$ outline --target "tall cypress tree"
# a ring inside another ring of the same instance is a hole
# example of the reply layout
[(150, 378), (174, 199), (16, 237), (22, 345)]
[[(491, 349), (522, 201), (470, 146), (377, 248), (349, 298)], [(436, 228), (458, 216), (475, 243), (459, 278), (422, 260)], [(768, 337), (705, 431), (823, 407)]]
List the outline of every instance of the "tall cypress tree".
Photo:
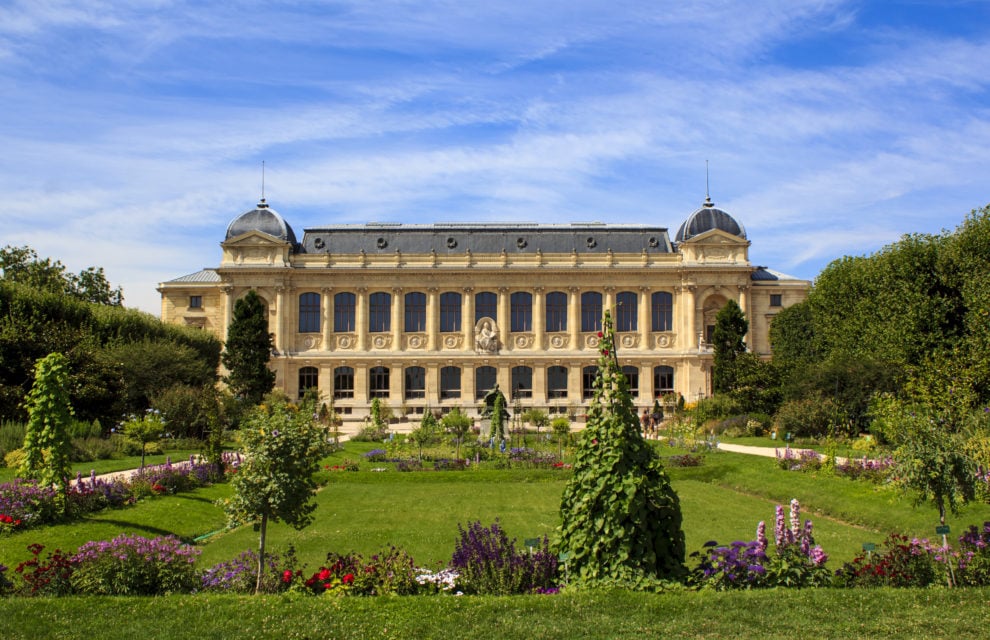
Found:
[(713, 369), (713, 387), (715, 392), (729, 392), (735, 387), (737, 373), (736, 360), (738, 355), (745, 352), (745, 346), (743, 339), (748, 331), (748, 322), (738, 304), (733, 300), (729, 300), (716, 316), (716, 323), (713, 331), (712, 340), (714, 346)]
[(567, 555), (568, 572), (574, 585), (615, 584), (633, 587), (646, 587), (658, 580), (679, 578), (684, 572), (685, 545), (679, 500), (654, 448), (642, 438), (639, 422), (629, 393), (627, 380), (618, 363), (614, 348), (614, 334), (610, 314), (606, 312), (603, 319), (597, 377), (587, 425), (578, 444), (572, 477), (564, 489), (561, 504), (561, 534), (557, 548)]
[(235, 303), (232, 321), (228, 329), (228, 337), (221, 360), (230, 373), (224, 378), (233, 393), (244, 398), (253, 404), (258, 404), (264, 396), (274, 388), (275, 374), (268, 366), (273, 347), (273, 339), (268, 330), (265, 304), (255, 291), (251, 290)]

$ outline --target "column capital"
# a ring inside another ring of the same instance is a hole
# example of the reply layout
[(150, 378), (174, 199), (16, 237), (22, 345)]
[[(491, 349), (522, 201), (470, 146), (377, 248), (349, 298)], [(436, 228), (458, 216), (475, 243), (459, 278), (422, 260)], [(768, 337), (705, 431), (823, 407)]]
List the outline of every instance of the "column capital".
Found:
[(324, 295), (328, 295), (333, 292), (334, 288), (332, 287), (322, 287), (320, 292)]

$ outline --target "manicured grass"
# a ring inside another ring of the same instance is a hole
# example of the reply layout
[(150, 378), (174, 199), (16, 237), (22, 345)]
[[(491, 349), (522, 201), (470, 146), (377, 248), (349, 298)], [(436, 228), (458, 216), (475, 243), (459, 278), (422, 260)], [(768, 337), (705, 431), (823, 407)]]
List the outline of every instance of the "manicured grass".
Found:
[(184, 596), (157, 598), (0, 599), (5, 638), (118, 639), (130, 638), (199, 639), (206, 637), (245, 638), (333, 638), (350, 639), (383, 638), (613, 639), (674, 638), (867, 638), (904, 639), (985, 637), (990, 618), (990, 589), (871, 590), (774, 590), (722, 593), (675, 592), (656, 595), (614, 590), (566, 593), (552, 596), (468, 597), (297, 598), (273, 596)]
[[(140, 456), (130, 456), (128, 457), (72, 463), (71, 467), (73, 475), (79, 472), (88, 477), (92, 469), (99, 475), (139, 468), (142, 460)], [(201, 453), (198, 449), (191, 450), (183, 449), (170, 451), (160, 454), (146, 456), (145, 465), (150, 466), (164, 464), (169, 457), (174, 462), (188, 460), (189, 456)], [(19, 475), (16, 469), (4, 467), (0, 469), (0, 482), (9, 482)]]

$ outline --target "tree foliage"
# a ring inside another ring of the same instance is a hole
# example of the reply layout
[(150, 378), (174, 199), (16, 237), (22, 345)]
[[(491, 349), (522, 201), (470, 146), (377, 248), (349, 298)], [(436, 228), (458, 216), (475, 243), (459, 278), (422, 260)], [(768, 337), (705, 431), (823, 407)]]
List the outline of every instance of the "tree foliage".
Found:
[(232, 321), (228, 328), (227, 340), (222, 357), (222, 362), (229, 372), (225, 379), (234, 394), (242, 397), (251, 404), (260, 403), (263, 397), (274, 388), (275, 374), (268, 366), (274, 345), (272, 335), (269, 331), (265, 304), (256, 292), (252, 290), (235, 303)]
[(35, 368), (35, 381), (25, 400), (28, 416), (24, 442), (25, 456), (21, 472), (24, 477), (39, 479), (42, 485), (57, 487), (65, 509), (70, 469), (71, 441), (69, 429), (73, 413), (68, 394), (69, 374), (67, 358), (59, 353), (52, 353), (38, 361)]
[(65, 294), (83, 301), (106, 305), (122, 306), (123, 296), (121, 287), (111, 288), (102, 267), (89, 267), (76, 274), (70, 273), (60, 261), (47, 258), (41, 259), (34, 249), (27, 246), (15, 247), (8, 245), (0, 250), (0, 269), (3, 279), (33, 288)]
[(738, 304), (733, 300), (729, 300), (716, 316), (716, 323), (712, 334), (713, 350), (713, 390), (717, 393), (731, 391), (736, 383), (737, 373), (736, 361), (739, 355), (745, 352), (744, 338), (748, 330), (748, 322)]
[(455, 407), (441, 419), (441, 424), (444, 430), (452, 435), (456, 442), (456, 457), (460, 459), (460, 447), (465, 437), (470, 431), (472, 424), (471, 418), (465, 414), (457, 407)]
[(260, 588), (266, 564), (265, 560), (267, 527), (270, 522), (283, 522), (297, 529), (302, 529), (311, 523), (316, 506), (312, 499), (317, 486), (314, 477), (322, 457), (328, 453), (327, 431), (313, 419), (315, 407), (305, 406), (300, 408), (276, 401), (271, 406), (258, 406), (241, 425), (237, 443), (245, 459), (231, 481), (233, 495), (223, 503), (232, 525), (251, 523), (260, 532), (257, 588)]
[(645, 586), (657, 580), (680, 577), (684, 571), (684, 538), (679, 500), (655, 451), (642, 437), (636, 412), (614, 350), (614, 336), (611, 315), (606, 311), (603, 320), (597, 376), (587, 424), (580, 439), (575, 458), (573, 475), (565, 487), (561, 502), (561, 525), (558, 549), (568, 555), (567, 565), (573, 584), (584, 585), (604, 583)]

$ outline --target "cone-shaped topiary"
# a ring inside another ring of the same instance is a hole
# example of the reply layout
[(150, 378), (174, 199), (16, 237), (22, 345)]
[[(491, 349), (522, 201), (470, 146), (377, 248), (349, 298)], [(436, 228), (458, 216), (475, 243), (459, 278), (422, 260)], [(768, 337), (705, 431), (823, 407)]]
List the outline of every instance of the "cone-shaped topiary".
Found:
[(561, 505), (562, 522), (558, 550), (567, 555), (567, 570), (571, 584), (579, 586), (606, 583), (634, 586), (651, 584), (658, 580), (677, 579), (683, 575), (685, 547), (679, 498), (674, 491), (655, 451), (642, 437), (636, 412), (628, 392), (627, 380), (618, 364), (614, 346), (614, 335), (611, 316), (606, 310), (600, 334), (600, 355), (593, 399), (588, 412), (588, 422), (578, 445), (572, 478), (564, 489)]

